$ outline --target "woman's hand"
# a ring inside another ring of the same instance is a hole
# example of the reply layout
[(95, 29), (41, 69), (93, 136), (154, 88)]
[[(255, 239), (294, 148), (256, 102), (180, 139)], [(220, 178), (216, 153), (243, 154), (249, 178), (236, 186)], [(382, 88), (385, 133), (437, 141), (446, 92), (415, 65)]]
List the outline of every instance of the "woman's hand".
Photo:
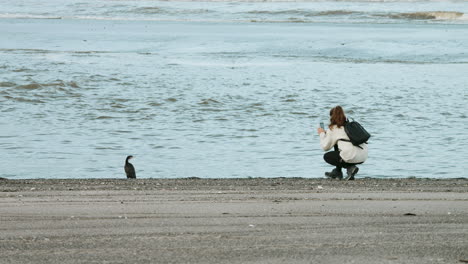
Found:
[(320, 127), (317, 129), (318, 134), (320, 135), (322, 132), (325, 133), (325, 130)]

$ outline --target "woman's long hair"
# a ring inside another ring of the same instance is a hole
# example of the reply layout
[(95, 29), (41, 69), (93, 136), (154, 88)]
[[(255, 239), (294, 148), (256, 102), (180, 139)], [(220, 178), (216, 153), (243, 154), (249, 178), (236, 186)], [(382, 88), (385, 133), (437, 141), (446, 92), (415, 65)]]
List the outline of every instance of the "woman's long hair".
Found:
[(340, 106), (336, 106), (330, 110), (330, 123), (329, 128), (332, 129), (334, 125), (335, 126), (339, 128), (345, 124), (346, 120), (346, 116), (345, 116), (343, 108)]

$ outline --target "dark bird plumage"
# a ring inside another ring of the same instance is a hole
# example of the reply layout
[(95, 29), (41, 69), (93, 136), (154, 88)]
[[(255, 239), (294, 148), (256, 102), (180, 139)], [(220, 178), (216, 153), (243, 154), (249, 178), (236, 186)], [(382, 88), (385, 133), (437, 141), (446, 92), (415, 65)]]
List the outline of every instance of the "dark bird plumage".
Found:
[(130, 162), (129, 164), (129, 160), (133, 158), (133, 156), (127, 156), (125, 163), (125, 164), (124, 168), (127, 176), (127, 178), (136, 178), (136, 175), (134, 167)]

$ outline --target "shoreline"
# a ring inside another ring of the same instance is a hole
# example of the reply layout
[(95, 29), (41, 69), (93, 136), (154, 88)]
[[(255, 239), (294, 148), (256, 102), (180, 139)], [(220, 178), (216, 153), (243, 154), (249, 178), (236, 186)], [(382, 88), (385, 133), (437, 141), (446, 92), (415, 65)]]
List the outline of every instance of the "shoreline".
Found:
[[(417, 192), (425, 191), (438, 192), (468, 192), (468, 178), (452, 178), (448, 179), (426, 178), (359, 178), (353, 181), (332, 180), (324, 178), (288, 178), (284, 177), (276, 178), (200, 178), (190, 177), (188, 178), (176, 178), (170, 179), (156, 178), (136, 179), (114, 178), (90, 179), (0, 179), (0, 192), (11, 191), (25, 191), (32, 186), (36, 191), (45, 190), (66, 190), (70, 189), (77, 190), (168, 190), (172, 189), (177, 190), (243, 190), (243, 188), (248, 188), (254, 190), (312, 190), (324, 192), (344, 192), (377, 191), (383, 192), (388, 191), (394, 191)], [(323, 186), (319, 190), (318, 186)]]
[(468, 179), (358, 179), (354, 181), (334, 181), (326, 179), (300, 178), (189, 179), (62, 179), (0, 180), (0, 258), (3, 263), (365, 263), (464, 263), (468, 257)]

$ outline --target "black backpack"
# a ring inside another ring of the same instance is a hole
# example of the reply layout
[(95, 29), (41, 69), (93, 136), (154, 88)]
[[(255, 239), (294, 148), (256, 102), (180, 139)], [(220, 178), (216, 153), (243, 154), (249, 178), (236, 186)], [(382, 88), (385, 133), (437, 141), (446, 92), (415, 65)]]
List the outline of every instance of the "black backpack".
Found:
[(344, 126), (345, 131), (350, 140), (342, 139), (339, 140), (350, 142), (355, 146), (361, 147), (360, 146), (361, 144), (366, 143), (367, 145), (367, 142), (371, 135), (357, 122), (353, 120), (351, 121), (347, 120)]

